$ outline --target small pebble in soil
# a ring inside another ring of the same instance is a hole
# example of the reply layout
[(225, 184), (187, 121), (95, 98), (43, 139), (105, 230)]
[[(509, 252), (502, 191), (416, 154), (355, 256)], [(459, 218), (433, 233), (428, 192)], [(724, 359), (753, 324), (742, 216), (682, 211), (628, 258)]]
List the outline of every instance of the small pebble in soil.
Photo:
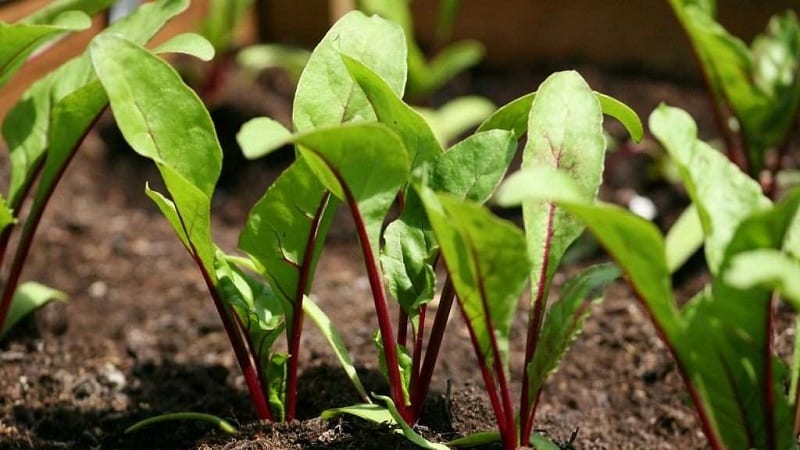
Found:
[(108, 288), (106, 283), (102, 281), (95, 281), (89, 286), (88, 290), (88, 294), (91, 298), (96, 299), (101, 299), (106, 296), (107, 292), (108, 292)]
[(101, 384), (106, 386), (115, 390), (121, 390), (125, 388), (127, 381), (124, 373), (112, 364), (107, 362), (104, 366), (102, 371), (98, 377), (98, 380)]

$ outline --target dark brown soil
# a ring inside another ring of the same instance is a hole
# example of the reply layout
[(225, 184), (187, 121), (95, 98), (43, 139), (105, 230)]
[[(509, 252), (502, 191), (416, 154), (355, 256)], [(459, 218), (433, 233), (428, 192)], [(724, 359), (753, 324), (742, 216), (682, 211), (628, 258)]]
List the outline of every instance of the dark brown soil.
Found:
[[(56, 194), (45, 217), (24, 276), (64, 290), (71, 296), (69, 303), (48, 305), (0, 345), (0, 449), (176, 449), (413, 448), (406, 441), (379, 427), (351, 419), (315, 420), (321, 410), (358, 401), (321, 336), (308, 325), (302, 343), (301, 421), (290, 424), (258, 424), (224, 332), (198, 272), (166, 222), (144, 196), (144, 180), (157, 184), (158, 175), (147, 163), (129, 155), (107, 132), (90, 134)], [(700, 429), (674, 364), (636, 301), (622, 283), (611, 287), (543, 395), (536, 428), (565, 443), (575, 432), (574, 449), (688, 449), (705, 447)], [(371, 337), (377, 328), (366, 279), (348, 219), (341, 216), (319, 265), (314, 298), (344, 332), (346, 343), (371, 390), (384, 390)], [(494, 428), (464, 323), (453, 314), (421, 430), (433, 439), (445, 440), (468, 432)], [(226, 162), (224, 185), (215, 202), (214, 236), (223, 248), (233, 249), (247, 210), (288, 161), (278, 158), (263, 163)], [(714, 134), (704, 95), (697, 88), (640, 77), (611, 76), (586, 67), (583, 72), (594, 87), (629, 103), (644, 117), (661, 101), (682, 105), (698, 117), (704, 134)], [(268, 112), (287, 121), (290, 97), (272, 75), (256, 86), (243, 80), (218, 103), (220, 131), (228, 160), (237, 160), (228, 136), (239, 127), (233, 111), (243, 117)], [(652, 196), (664, 209), (659, 221), (669, 222), (685, 199), (658, 180), (641, 176), (645, 155), (621, 156), (607, 171), (607, 198), (622, 199), (633, 189)], [(502, 103), (536, 88), (543, 74), (531, 71), (463, 77), (447, 94), (479, 93)], [(125, 435), (122, 430), (143, 418), (171, 411), (199, 411), (223, 416), (240, 428), (236, 436), (227, 436), (201, 422), (172, 422)], [(515, 385), (519, 384), (526, 311), (523, 307), (516, 322), (512, 358)], [(697, 279), (690, 271), (682, 282), (688, 292), (697, 287)], [(611, 125), (611, 133), (622, 136), (618, 126)], [(222, 109), (224, 102), (237, 108)]]

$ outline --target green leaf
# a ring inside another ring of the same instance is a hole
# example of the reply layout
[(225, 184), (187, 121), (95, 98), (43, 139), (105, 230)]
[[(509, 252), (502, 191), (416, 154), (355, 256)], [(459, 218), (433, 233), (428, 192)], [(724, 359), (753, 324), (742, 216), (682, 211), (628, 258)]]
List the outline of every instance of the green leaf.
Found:
[(91, 27), (91, 20), (85, 13), (78, 11), (66, 11), (52, 18), (51, 22), (36, 24), (23, 22), (14, 24), (10, 24), (0, 21), (0, 86), (4, 85), (24, 63), (31, 54), (54, 37), (68, 31), (78, 31)]
[(406, 78), (406, 53), (403, 32), (400, 27), (377, 16), (367, 17), (361, 12), (353, 11), (341, 18), (328, 32), (312, 53), (298, 83), (293, 110), (293, 120), (296, 130), (301, 131), (353, 121), (369, 121), (375, 119), (375, 115), (365, 95), (349, 75), (340, 55), (344, 54), (361, 62), (386, 81), (395, 93), (402, 94)]
[(628, 276), (635, 290), (652, 314), (653, 319), (664, 332), (668, 339), (674, 339), (683, 326), (672, 294), (670, 274), (666, 261), (664, 240), (660, 232), (652, 223), (617, 206), (603, 203), (591, 204), (579, 196), (576, 184), (565, 174), (542, 168), (536, 168), (517, 172), (498, 191), (497, 200), (500, 205), (510, 206), (534, 198), (556, 201), (558, 205), (583, 222)]
[(791, 303), (796, 310), (800, 310), (800, 264), (781, 251), (768, 249), (761, 249), (742, 253), (733, 258), (730, 266), (725, 274), (725, 282), (730, 285), (739, 289), (747, 289), (758, 286), (766, 289), (775, 290), (781, 293), (784, 299)]
[(14, 211), (8, 206), (6, 200), (0, 195), (0, 233), (7, 227), (15, 223)]
[(673, 273), (681, 267), (703, 244), (704, 238), (702, 225), (696, 208), (694, 204), (690, 204), (682, 213), (667, 233), (665, 240), (667, 264), (671, 273)]
[(556, 444), (546, 437), (540, 434), (534, 432), (531, 436), (530, 442), (535, 450), (559, 450), (562, 448)]
[(382, 124), (358, 124), (320, 130), (298, 136), (295, 141), (303, 157), (324, 186), (338, 198), (348, 204), (358, 216), (358, 220), (363, 222), (374, 256), (379, 254), (380, 233), (384, 219), (400, 190), (407, 183), (410, 168), (408, 159), (404, 146), (398, 137)]
[(499, 431), (483, 431), (479, 432), (476, 432), (447, 442), (446, 445), (454, 447), (467, 447), (471, 448), (494, 443), (499, 443), (501, 439), (501, 435)]
[(162, 194), (156, 191), (150, 189), (149, 183), (146, 183), (145, 192), (148, 197), (154, 202), (170, 224), (187, 250), (191, 253), (193, 252), (191, 243), (185, 229), (174, 203)]
[(179, 420), (189, 420), (204, 421), (216, 426), (225, 433), (234, 435), (237, 431), (235, 427), (223, 419), (217, 416), (209, 414), (192, 412), (178, 412), (163, 414), (142, 420), (127, 428), (124, 433), (130, 433), (138, 431), (151, 425), (168, 421)]
[(499, 108), (491, 115), (478, 127), (477, 132), (487, 131), (494, 129), (502, 129), (512, 131), (517, 140), (527, 133), (531, 106), (536, 95), (535, 92), (523, 96), (510, 102)]
[(91, 16), (101, 11), (105, 10), (117, 0), (55, 0), (50, 2), (47, 6), (40, 8), (34, 13), (22, 20), (22, 23), (38, 25), (51, 23), (59, 16), (68, 11), (80, 11), (87, 15)]
[(0, 328), (0, 339), (2, 339), (13, 327), (20, 320), (37, 309), (52, 301), (66, 301), (68, 296), (64, 293), (35, 282), (27, 282), (20, 285), (14, 293), (11, 305), (5, 321)]
[[(541, 85), (532, 103), (530, 112), (527, 143), (523, 151), (522, 168), (543, 167), (562, 169), (571, 176), (582, 199), (588, 203), (596, 197), (602, 177), (606, 144), (602, 126), (603, 116), (599, 101), (586, 83), (577, 72), (561, 72), (550, 76)], [(580, 235), (584, 228), (581, 222), (550, 201), (533, 199), (522, 203), (528, 252), (533, 262), (530, 274), (532, 286), (531, 304), (541, 301), (546, 302), (550, 282), (567, 248)]]
[(239, 248), (248, 253), (257, 263), (259, 271), (269, 282), (277, 294), (290, 304), (297, 304), (310, 290), (317, 262), (335, 210), (335, 200), (329, 200), (330, 196), (304, 160), (299, 159), (283, 172), (251, 210), (244, 229), (239, 238)]
[(403, 421), (392, 400), (388, 397), (378, 395), (374, 395), (374, 397), (386, 403), (386, 407), (380, 406), (376, 404), (361, 404), (344, 407), (330, 409), (323, 411), (320, 417), (324, 420), (327, 420), (340, 415), (347, 414), (378, 424), (382, 424), (391, 428), (395, 433), (404, 435), (409, 441), (418, 446), (425, 449), (440, 450), (448, 450), (447, 446), (440, 444), (430, 442), (418, 434), (407, 424)]
[(300, 78), (301, 74), (307, 63), (311, 53), (307, 50), (299, 47), (277, 44), (259, 44), (246, 47), (237, 53), (236, 58), (237, 63), (246, 71), (254, 75), (271, 68), (281, 68), (289, 75), (292, 81), (296, 84)]
[(256, 365), (264, 370), (267, 384), (267, 395), (271, 412), (276, 420), (281, 421), (285, 420), (286, 376), (288, 355), (274, 352), (273, 345), (286, 328), (286, 323), (292, 319), (292, 308), (280, 299), (268, 286), (248, 275), (230, 262), (227, 256), (218, 250), (215, 261), (215, 277), (217, 281), (215, 287), (224, 303), (233, 308), (238, 317), (238, 321), (247, 337)]
[(215, 52), (214, 48), (208, 40), (199, 34), (193, 33), (182, 33), (171, 38), (152, 51), (155, 53), (180, 53), (193, 56), (203, 61), (209, 61), (213, 59)]
[(199, 98), (181, 79), (177, 72), (165, 62), (137, 44), (115, 35), (105, 35), (96, 37), (91, 46), (92, 63), (110, 99), (112, 110), (124, 137), (135, 151), (155, 162), (171, 195), (194, 254), (203, 264), (208, 273), (214, 273), (214, 246), (211, 239), (210, 222), (211, 197), (221, 169), (221, 150), (209, 115)]
[(682, 110), (662, 105), (650, 115), (650, 127), (654, 135), (662, 142), (673, 161), (678, 167), (685, 186), (697, 210), (706, 237), (705, 250), (709, 266), (713, 274), (718, 274), (724, 251), (739, 223), (752, 212), (768, 208), (771, 202), (763, 195), (759, 184), (743, 173), (723, 155), (698, 139), (696, 125), (690, 116)]
[(391, 128), (402, 140), (408, 153), (412, 171), (426, 164), (439, 155), (443, 153), (443, 149), (423, 117), (411, 107), (404, 103), (397, 92), (377, 74), (361, 62), (343, 54), (342, 58), (349, 73), (358, 85), (365, 93), (379, 121)]
[[(726, 249), (720, 270), (720, 276), (714, 279), (711, 293), (707, 301), (700, 304), (690, 325), (688, 340), (696, 342), (703, 340), (714, 344), (694, 350), (700, 355), (688, 365), (690, 372), (701, 378), (707, 392), (705, 396), (720, 435), (728, 448), (739, 448), (743, 445), (759, 448), (790, 448), (794, 445), (793, 426), (787, 399), (783, 392), (783, 378), (779, 376), (770, 353), (764, 351), (771, 337), (767, 323), (771, 310), (771, 289), (759, 286), (744, 290), (727, 285), (728, 272), (738, 256), (758, 249), (779, 249), (792, 218), (800, 201), (800, 192), (795, 192), (770, 209), (754, 213), (741, 222)], [(712, 348), (718, 363), (710, 363), (705, 353)], [(775, 446), (769, 447), (770, 436), (774, 438)]]
[(236, 136), (237, 142), (241, 148), (244, 155), (247, 159), (256, 159), (265, 156), (290, 142), (292, 138), (292, 133), (279, 122), (275, 120), (265, 117), (259, 117), (250, 120), (244, 124)]
[(474, 134), (451, 148), (435, 160), (433, 169), (429, 183), (434, 190), (447, 192), (457, 197), (466, 199), (479, 203), (484, 203), (491, 195), (499, 184), (516, 152), (517, 143), (512, 132), (503, 130), (491, 130)]
[(270, 410), (275, 420), (279, 422), (285, 422), (285, 416), (286, 387), (287, 375), (287, 363), (290, 355), (277, 353), (269, 354), (269, 358), (265, 366), (266, 377), (268, 381), (268, 399), (270, 406)]
[(794, 12), (790, 11), (772, 18), (765, 33), (756, 37), (750, 49), (741, 40), (729, 34), (715, 19), (715, 8), (698, 2), (671, 0), (672, 7), (691, 41), (702, 67), (717, 108), (723, 111), (730, 110), (736, 121), (736, 126), (731, 126), (729, 131), (737, 134), (741, 127), (741, 134), (744, 139), (750, 173), (755, 176), (763, 169), (768, 151), (781, 143), (789, 132), (800, 108), (800, 80), (797, 69), (800, 58), (800, 25)]
[(229, 51), (234, 44), (234, 34), (238, 25), (245, 16), (254, 0), (210, 0), (208, 3), (208, 10), (202, 21), (201, 26), (203, 36), (209, 41), (217, 52), (222, 53)]
[(598, 301), (602, 298), (597, 291), (620, 276), (620, 270), (612, 264), (601, 264), (589, 268), (572, 278), (561, 288), (559, 299), (552, 305), (543, 323), (536, 350), (526, 370), (530, 386), (528, 402), (532, 402), (539, 397), (540, 392), (546, 381), (557, 369), (561, 359), (581, 331), (585, 320), (591, 312), (590, 308), (592, 301)]
[[(396, 345), (396, 351), (398, 362), (398, 369), (402, 383), (401, 388), (404, 401), (406, 405), (410, 405), (410, 387), (412, 375), (412, 368), (413, 360), (406, 347), (400, 345)], [(389, 381), (389, 369), (386, 360), (386, 355), (382, 337), (380, 331), (376, 331), (373, 335), (373, 343), (379, 355), (379, 368), (385, 379)]]
[(350, 356), (343, 338), (340, 332), (330, 320), (323, 310), (318, 307), (314, 302), (307, 298), (303, 302), (303, 312), (311, 319), (328, 342), (344, 371), (363, 401), (367, 403), (371, 403), (368, 395), (359, 378), (354, 364)]
[[(487, 367), (491, 367), (495, 358), (499, 358), (503, 365), (507, 364), (510, 327), (521, 292), (527, 281), (531, 266), (530, 258), (526, 252), (523, 233), (513, 224), (495, 217), (490, 211), (476, 204), (456, 198), (447, 194), (437, 194), (427, 188), (422, 188), (420, 194), (442, 254), (448, 274), (452, 281), (468, 325), (475, 338), (479, 358), (484, 361)], [(493, 341), (497, 341), (497, 349), (493, 348)]]
[[(422, 97), (427, 96), (439, 89), (458, 74), (480, 62), (485, 52), (483, 45), (479, 42), (471, 40), (464, 40), (449, 45), (443, 49), (429, 62), (425, 62), (420, 51), (420, 64), (409, 62), (409, 76), (408, 85), (409, 95), (413, 97)], [(415, 51), (419, 52), (418, 48), (414, 43)]]
[(611, 116), (618, 120), (627, 130), (630, 134), (632, 139), (636, 142), (640, 142), (644, 135), (644, 128), (640, 119), (634, 110), (618, 100), (598, 92), (594, 92), (600, 104), (604, 114)]
[[(536, 95), (535, 91), (518, 98), (500, 108), (480, 125), (477, 131), (485, 131), (491, 129), (507, 129), (513, 131), (517, 140), (528, 131), (528, 117), (531, 105)], [(625, 127), (634, 141), (640, 141), (643, 136), (643, 126), (638, 116), (630, 107), (611, 97), (595, 91), (597, 97), (604, 114), (615, 118)]]
[(387, 281), (387, 286), (390, 292), (397, 300), (400, 306), (412, 319), (416, 318), (420, 307), (433, 299), (436, 286), (436, 276), (433, 265), (437, 253), (436, 243), (419, 197), (414, 189), (408, 189), (405, 196), (405, 205), (400, 217), (388, 225), (383, 234), (384, 245), (381, 256), (381, 266)]
[(496, 110), (496, 106), (489, 100), (483, 97), (475, 96), (466, 96), (456, 98), (446, 103), (437, 109), (417, 108), (433, 130), (440, 143), (449, 143), (471, 129), (477, 126)]
[[(42, 79), (34, 83), (7, 115), (2, 128), (3, 135), (9, 148), (11, 169), (8, 195), (9, 205), (15, 210), (23, 200), (22, 195), (32, 183), (36, 169), (51, 145), (67, 148), (73, 153), (90, 126), (106, 105), (105, 96), (95, 77), (89, 54), (85, 53), (69, 61)], [(124, 36), (138, 43), (145, 43), (171, 18), (183, 11), (188, 5), (188, 0), (163, 0), (143, 5), (129, 16), (111, 25), (97, 36), (113, 34)], [(62, 111), (72, 112), (64, 117), (71, 118), (60, 125), (61, 121), (51, 117), (51, 112), (60, 102)], [(80, 4), (88, 8), (97, 2), (63, 2), (63, 4)], [(59, 136), (59, 142), (50, 142), (49, 136)], [(63, 162), (70, 160), (62, 155)], [(52, 171), (57, 173), (61, 168)]]
[(412, 443), (424, 449), (437, 450), (448, 450), (448, 446), (431, 442), (415, 432), (410, 425), (405, 422), (400, 414), (391, 398), (387, 396), (372, 394), (376, 399), (384, 402), (396, 424), (398, 424), (403, 435)]

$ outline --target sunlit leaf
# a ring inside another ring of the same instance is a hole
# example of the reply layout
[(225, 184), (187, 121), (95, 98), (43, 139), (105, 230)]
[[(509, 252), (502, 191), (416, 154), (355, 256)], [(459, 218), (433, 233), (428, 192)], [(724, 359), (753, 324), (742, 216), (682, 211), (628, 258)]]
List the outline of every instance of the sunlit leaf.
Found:
[[(510, 327), (521, 291), (527, 282), (531, 263), (524, 244), (524, 235), (515, 225), (496, 217), (487, 210), (474, 203), (462, 200), (447, 194), (437, 194), (423, 187), (420, 193), (452, 282), (477, 346), (476, 351), (487, 367), (491, 367), (495, 358), (499, 358), (503, 364), (507, 364)], [(494, 349), (493, 340), (498, 345)]]
[(5, 321), (0, 328), (0, 340), (4, 337), (9, 330), (24, 317), (52, 301), (66, 301), (68, 297), (65, 293), (35, 282), (27, 282), (20, 285), (14, 293), (10, 309), (6, 317)]
[(700, 218), (705, 236), (705, 252), (711, 272), (717, 275), (725, 249), (739, 223), (752, 212), (769, 208), (770, 202), (762, 193), (760, 185), (742, 172), (722, 154), (697, 138), (697, 128), (691, 117), (685, 112), (679, 109), (662, 105), (650, 115), (650, 127), (652, 132), (662, 143), (673, 161), (678, 167), (683, 181)]
[(312, 53), (298, 83), (293, 110), (293, 121), (297, 132), (353, 121), (375, 120), (375, 115), (364, 93), (350, 77), (340, 55), (345, 54), (361, 62), (381, 77), (398, 95), (402, 95), (406, 79), (406, 53), (402, 28), (377, 16), (369, 17), (358, 11), (353, 11), (341, 18), (328, 32)]

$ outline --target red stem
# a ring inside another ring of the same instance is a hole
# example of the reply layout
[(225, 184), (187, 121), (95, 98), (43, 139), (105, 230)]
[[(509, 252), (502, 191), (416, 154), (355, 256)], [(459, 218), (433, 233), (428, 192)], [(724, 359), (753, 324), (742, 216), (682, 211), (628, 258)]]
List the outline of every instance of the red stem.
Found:
[(266, 400), (266, 396), (261, 384), (261, 380), (255, 368), (251, 354), (246, 343), (242, 337), (242, 331), (236, 320), (231, 318), (236, 317), (236, 313), (228, 309), (221, 298), (214, 283), (192, 245), (190, 249), (192, 256), (200, 270), (208, 290), (211, 295), (228, 337), (232, 345), (236, 358), (247, 384), (251, 399), (261, 420), (269, 420), (273, 419)]
[(396, 342), (387, 300), (378, 263), (371, 246), (363, 218), (358, 208), (357, 201), (342, 175), (321, 153), (315, 154), (323, 160), (339, 182), (347, 201), (348, 206), (354, 221), (364, 259), (378, 321), (390, 385), (391, 396), (402, 418), (408, 422), (410, 418), (410, 410), (405, 400), (399, 368), (399, 361)]
[(289, 355), (286, 391), (286, 413), (287, 421), (293, 421), (296, 416), (299, 350), (304, 314), (302, 309), (304, 296), (309, 292), (311, 279), (311, 270), (314, 253), (316, 247), (321, 220), (328, 205), (331, 193), (326, 191), (317, 209), (311, 227), (311, 234), (304, 251), (303, 262), (300, 272), (294, 304), (294, 312), (290, 331), (291, 335), (289, 341)]
[(407, 343), (408, 315), (401, 307), (399, 308), (398, 319), (397, 342), (399, 346), (406, 347)]
[[(92, 120), (60, 168), (43, 194), (40, 202), (35, 201), (25, 221), (16, 249), (5, 285), (0, 300), (0, 326), (5, 323), (16, 290), (19, 284), (20, 277), (31, 248), (32, 242), (44, 211), (55, 189), (67, 168), (77, 152), (78, 145), (83, 141), (86, 135), (100, 116), (101, 111)], [(44, 168), (45, 158), (42, 158), (37, 164), (32, 176), (27, 180), (18, 199), (9, 206), (16, 210), (22, 203), (29, 193), (34, 181)], [(7, 228), (1, 237), (2, 251), (0, 258), (0, 265), (4, 258), (11, 232), (11, 228)]]
[(701, 396), (692, 383), (691, 379), (685, 366), (672, 343), (668, 338), (662, 326), (654, 317), (636, 286), (629, 282), (632, 290), (639, 301), (643, 306), (661, 341), (667, 346), (671, 355), (686, 386), (699, 417), (703, 431), (712, 450), (725, 450), (725, 447), (720, 438), (715, 432), (713, 428), (711, 419), (703, 404)]
[(418, 377), (413, 385), (411, 397), (412, 408), (412, 417), (415, 421), (420, 417), (424, 403), (426, 397), (430, 386), (430, 382), (436, 363), (455, 295), (453, 284), (448, 276), (440, 298), (439, 304), (429, 338), (424, 360)]
[[(482, 377), (488, 393), (499, 431), (505, 444), (508, 435), (515, 439), (514, 433), (507, 430), (509, 425), (506, 419), (500, 399), (495, 381), (482, 353), (473, 328), (471, 326), (467, 326), (473, 348), (477, 357)], [(469, 322), (462, 304), (458, 302), (459, 308), (465, 321)], [(511, 424), (513, 427), (513, 420)]]
[[(718, 128), (722, 134), (726, 144), (726, 152), (729, 159), (742, 169), (745, 173), (749, 173), (749, 157), (743, 148), (742, 135), (733, 132), (729, 127), (727, 123), (730, 117), (733, 117), (729, 103), (722, 92), (718, 95), (710, 76), (703, 63), (695, 43), (682, 21), (679, 15), (673, 10), (679, 23), (684, 31), (689, 42), (693, 58), (700, 69), (701, 75), (708, 91)], [(722, 110), (724, 106), (727, 111)]]
[(529, 319), (524, 362), (524, 371), (522, 385), (522, 391), (520, 399), (520, 418), (522, 425), (520, 432), (521, 442), (528, 442), (531, 436), (538, 398), (537, 392), (537, 401), (531, 401), (531, 396), (527, 368), (530, 363), (538, 345), (539, 334), (544, 315), (546, 300), (545, 296), (547, 277), (553, 232), (553, 224), (555, 209), (555, 204), (549, 203), (548, 216), (542, 265), (537, 282), (537, 292), (533, 304), (533, 309), (529, 315)]

